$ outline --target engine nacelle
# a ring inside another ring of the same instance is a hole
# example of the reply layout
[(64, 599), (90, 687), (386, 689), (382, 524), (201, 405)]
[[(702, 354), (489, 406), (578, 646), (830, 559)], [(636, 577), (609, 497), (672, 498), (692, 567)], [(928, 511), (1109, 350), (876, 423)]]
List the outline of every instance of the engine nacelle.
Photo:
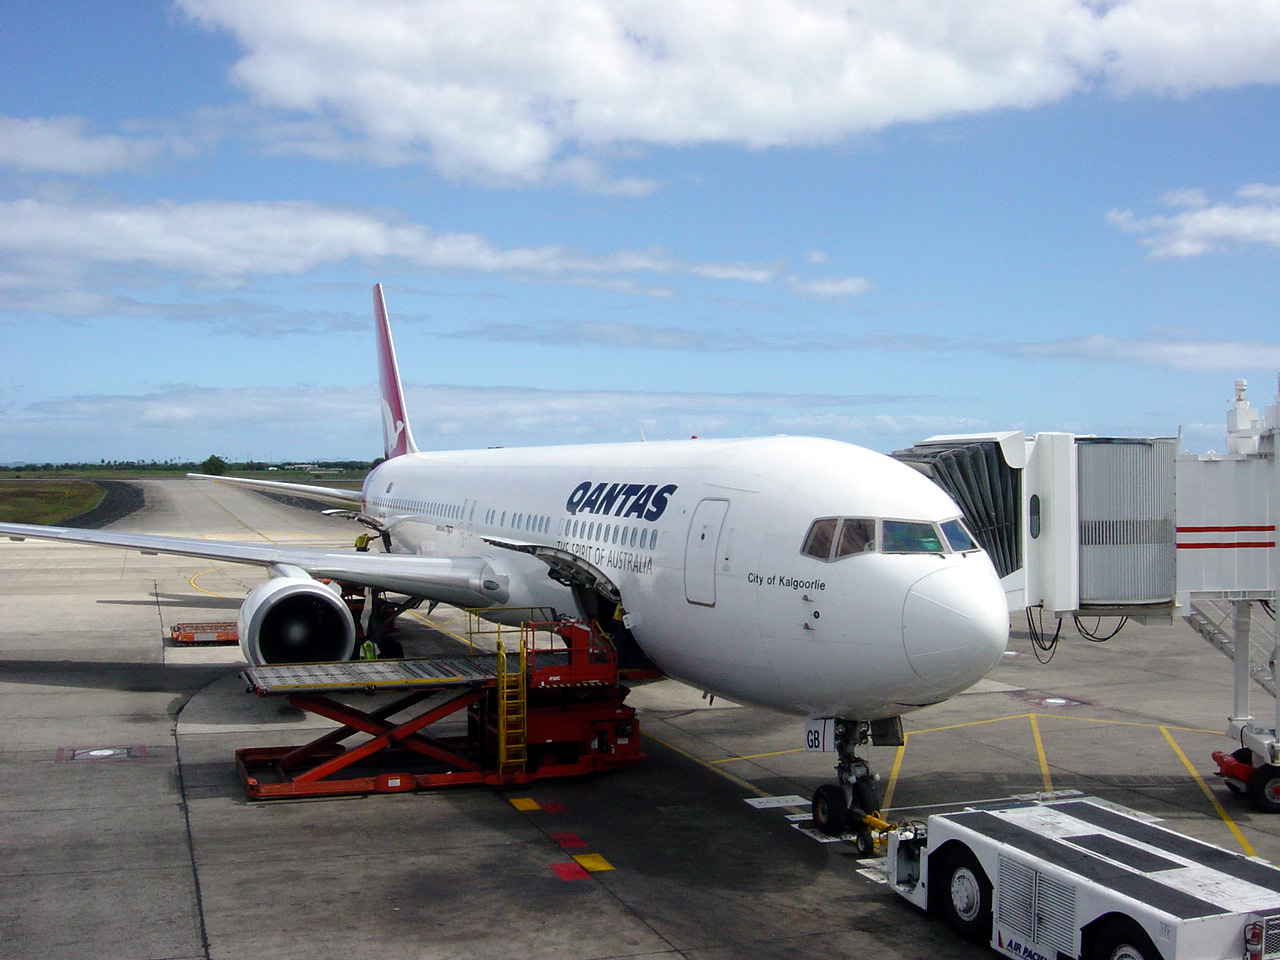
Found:
[(240, 646), (248, 662), (255, 665), (285, 663), (326, 662), (352, 659), (356, 648), (356, 629), (353, 616), (342, 598), (330, 588), (314, 579), (297, 577), (274, 577), (254, 588), (247, 596), (240, 610), (238, 621)]

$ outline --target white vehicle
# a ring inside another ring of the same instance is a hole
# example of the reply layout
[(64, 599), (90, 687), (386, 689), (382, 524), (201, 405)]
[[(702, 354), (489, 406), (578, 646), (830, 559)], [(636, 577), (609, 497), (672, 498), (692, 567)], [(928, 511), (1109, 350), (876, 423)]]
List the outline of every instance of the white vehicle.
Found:
[(346, 605), (320, 577), (365, 588), (365, 632), (376, 639), (384, 617), (423, 602), (478, 607), (492, 620), (519, 620), (520, 608), (541, 607), (595, 621), (626, 651), (642, 654), (664, 674), (711, 693), (799, 716), (836, 718), (839, 783), (819, 795), (815, 812), (833, 833), (843, 829), (848, 808), (873, 809), (872, 777), (854, 750), (875, 735), (885, 743), (900, 737), (900, 714), (946, 700), (981, 679), (1001, 657), (1009, 634), (1005, 596), (992, 564), (964, 526), (955, 503), (927, 478), (889, 457), (849, 444), (814, 438), (703, 440), (419, 453), (410, 429), (380, 284), (374, 288), (386, 460), (369, 473), (360, 492), (273, 481), (234, 481), (345, 504), (342, 514), (378, 532), (386, 552), (345, 552), (3, 523), (2, 534), (91, 543), (265, 566), (272, 576), (249, 593), (240, 612), (240, 643), (251, 664), (349, 659), (356, 648), (357, 627)]
[(1090, 797), (1041, 803), (1026, 802), (931, 816), (925, 825), (899, 827), (888, 836), (889, 885), (913, 904), (940, 913), (958, 933), (1020, 960), (1269, 960), (1280, 957), (1280, 869), (1160, 827), (1139, 815)]

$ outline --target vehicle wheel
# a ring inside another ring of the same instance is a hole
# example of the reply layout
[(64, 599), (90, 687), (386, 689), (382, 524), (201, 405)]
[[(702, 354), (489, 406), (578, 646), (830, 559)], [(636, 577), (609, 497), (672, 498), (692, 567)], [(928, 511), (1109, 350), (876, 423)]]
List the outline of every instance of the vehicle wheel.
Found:
[(1161, 955), (1145, 932), (1133, 921), (1116, 919), (1111, 921), (1100, 930), (1090, 956), (1090, 960), (1161, 960)]
[(379, 651), (381, 659), (404, 659), (404, 649), (400, 641), (388, 638), (384, 638), (378, 642)]
[(816, 829), (829, 836), (839, 836), (846, 832), (849, 820), (844, 791), (840, 786), (833, 784), (824, 784), (815, 791), (812, 802), (812, 818)]
[(856, 780), (853, 786), (853, 807), (858, 809), (865, 813), (873, 813), (878, 811), (879, 804), (874, 783), (869, 777), (863, 777)]
[(1248, 796), (1257, 810), (1266, 813), (1280, 813), (1280, 766), (1267, 764), (1256, 768), (1248, 782)]
[(855, 847), (860, 858), (868, 858), (875, 855), (875, 840), (873, 835), (869, 830), (863, 829), (859, 829), (855, 835)]
[(985, 943), (990, 941), (992, 920), (992, 886), (985, 872), (971, 851), (966, 847), (960, 846), (948, 853), (943, 860), (938, 888), (944, 917), (953, 930), (962, 936), (976, 942)]
[(1224, 780), (1223, 782), (1229, 791), (1239, 795), (1245, 792), (1237, 783), (1231, 780)]

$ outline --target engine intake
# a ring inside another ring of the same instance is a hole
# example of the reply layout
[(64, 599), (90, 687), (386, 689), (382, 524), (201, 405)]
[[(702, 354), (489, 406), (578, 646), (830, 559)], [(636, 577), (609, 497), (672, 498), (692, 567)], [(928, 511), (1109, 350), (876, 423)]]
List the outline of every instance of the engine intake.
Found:
[(261, 584), (249, 593), (240, 610), (238, 621), (241, 648), (247, 660), (253, 665), (351, 660), (356, 648), (356, 632), (354, 618), (341, 596), (325, 585), (311, 578), (275, 577)]

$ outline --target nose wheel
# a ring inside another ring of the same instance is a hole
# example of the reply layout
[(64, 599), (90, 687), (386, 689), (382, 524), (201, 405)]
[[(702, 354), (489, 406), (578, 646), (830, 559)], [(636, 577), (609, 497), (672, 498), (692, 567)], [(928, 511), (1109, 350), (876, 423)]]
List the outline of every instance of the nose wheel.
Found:
[(874, 838), (866, 824), (867, 816), (877, 819), (879, 804), (875, 778), (865, 760), (856, 755), (856, 746), (870, 741), (870, 726), (869, 722), (840, 719), (835, 723), (835, 741), (838, 757), (836, 767), (837, 783), (820, 785), (812, 796), (812, 822), (820, 832), (830, 836), (841, 836), (852, 831), (859, 854), (866, 857), (874, 853)]

